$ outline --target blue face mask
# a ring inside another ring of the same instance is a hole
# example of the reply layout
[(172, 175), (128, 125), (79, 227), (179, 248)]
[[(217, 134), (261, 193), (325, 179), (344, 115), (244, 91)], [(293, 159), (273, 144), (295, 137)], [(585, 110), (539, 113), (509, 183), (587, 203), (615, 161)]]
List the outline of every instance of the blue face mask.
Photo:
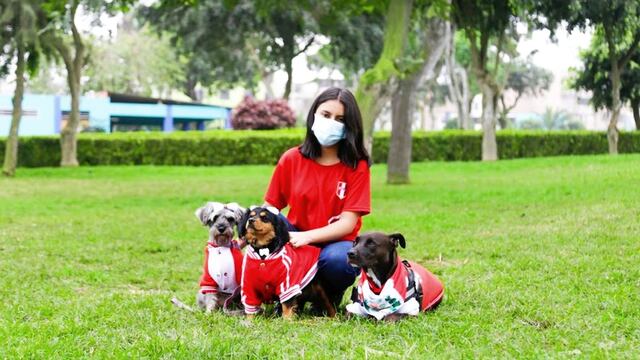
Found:
[(345, 138), (345, 125), (342, 123), (323, 116), (318, 114), (314, 114), (314, 122), (312, 128), (314, 134), (318, 140), (321, 145), (326, 147), (331, 146), (337, 143), (341, 140)]

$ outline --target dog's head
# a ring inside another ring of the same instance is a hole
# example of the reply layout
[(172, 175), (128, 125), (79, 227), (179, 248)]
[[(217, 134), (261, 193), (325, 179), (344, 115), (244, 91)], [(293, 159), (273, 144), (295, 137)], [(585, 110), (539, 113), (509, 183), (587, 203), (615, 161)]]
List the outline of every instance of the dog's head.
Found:
[(202, 207), (198, 208), (195, 212), (196, 217), (200, 220), (202, 224), (209, 227), (209, 241), (219, 246), (230, 246), (234, 233), (234, 228), (240, 221), (245, 210), (236, 203), (231, 203), (225, 204), (217, 202), (208, 202)]
[(388, 235), (378, 232), (370, 232), (362, 234), (356, 238), (351, 249), (347, 253), (349, 263), (355, 266), (366, 268), (374, 268), (381, 265), (394, 263), (397, 256), (397, 247), (406, 248), (406, 242), (402, 234), (398, 233)]
[(282, 248), (289, 240), (289, 235), (286, 223), (279, 215), (279, 211), (273, 207), (259, 207), (258, 206), (247, 209), (239, 225), (239, 235), (262, 256), (265, 252), (258, 251), (261, 249), (268, 249), (267, 254), (275, 252)]

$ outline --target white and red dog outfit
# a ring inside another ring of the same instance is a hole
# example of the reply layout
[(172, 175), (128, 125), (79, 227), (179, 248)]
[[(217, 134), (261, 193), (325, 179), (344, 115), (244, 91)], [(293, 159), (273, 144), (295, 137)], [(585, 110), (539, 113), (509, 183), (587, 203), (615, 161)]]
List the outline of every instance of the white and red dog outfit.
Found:
[(313, 246), (307, 245), (295, 248), (290, 243), (286, 243), (284, 247), (278, 251), (263, 258), (249, 245), (244, 257), (242, 268), (241, 298), (246, 314), (255, 314), (259, 312), (262, 303), (269, 303), (277, 297), (281, 303), (287, 301), (301, 293), (303, 288), (309, 284), (316, 274), (319, 255), (321, 249)]
[(223, 292), (221, 293), (233, 294), (238, 288), (241, 281), (241, 274), (243, 255), (237, 244), (234, 240), (231, 247), (220, 247), (213, 243), (208, 242), (204, 250), (205, 256), (203, 273), (200, 280), (200, 291), (202, 294)]
[(419, 264), (412, 262), (404, 262), (398, 257), (396, 269), (393, 274), (384, 284), (380, 284), (366, 272), (362, 269), (357, 288), (358, 296), (358, 301), (346, 306), (346, 310), (354, 314), (364, 316), (372, 316), (379, 320), (388, 315), (395, 313), (411, 315), (416, 315), (421, 311), (427, 311), (438, 305), (444, 293), (444, 287), (438, 278)]

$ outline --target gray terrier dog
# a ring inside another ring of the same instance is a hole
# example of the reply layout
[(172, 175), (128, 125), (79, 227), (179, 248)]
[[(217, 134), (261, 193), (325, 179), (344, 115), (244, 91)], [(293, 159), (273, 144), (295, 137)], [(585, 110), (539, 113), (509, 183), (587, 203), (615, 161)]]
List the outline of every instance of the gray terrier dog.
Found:
[(240, 250), (241, 245), (233, 239), (234, 235), (234, 230), (246, 210), (235, 203), (224, 204), (217, 202), (209, 202), (197, 209), (195, 214), (202, 224), (209, 227), (209, 238), (204, 250), (205, 255), (203, 272), (200, 281), (200, 289), (197, 294), (196, 300), (199, 307), (209, 312), (218, 308), (225, 308), (239, 293), (239, 289), (243, 254)]

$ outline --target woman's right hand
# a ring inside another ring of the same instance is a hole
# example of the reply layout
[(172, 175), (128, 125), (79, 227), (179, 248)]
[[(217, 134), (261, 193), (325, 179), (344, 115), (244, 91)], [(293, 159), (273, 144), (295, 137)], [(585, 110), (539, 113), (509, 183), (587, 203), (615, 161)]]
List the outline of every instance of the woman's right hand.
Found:
[(293, 246), (297, 248), (298, 247), (310, 244), (314, 241), (313, 240), (307, 233), (303, 231), (299, 232), (289, 232), (290, 238), (290, 242)]

